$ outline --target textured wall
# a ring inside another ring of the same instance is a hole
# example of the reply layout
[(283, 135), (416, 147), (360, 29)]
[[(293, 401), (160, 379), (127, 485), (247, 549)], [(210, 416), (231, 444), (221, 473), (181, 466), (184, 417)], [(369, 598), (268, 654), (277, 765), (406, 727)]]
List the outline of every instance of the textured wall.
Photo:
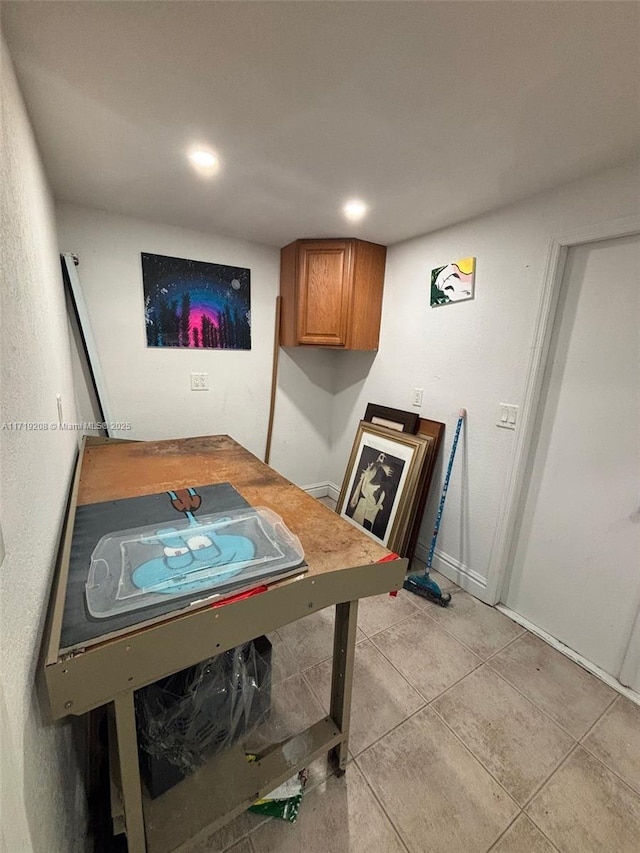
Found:
[[(152, 439), (220, 433), (229, 434), (262, 459), (264, 455), (270, 395), (275, 303), (279, 288), (279, 251), (269, 247), (69, 205), (60, 205), (57, 210), (60, 251), (77, 253), (80, 257), (79, 276), (91, 321), (114, 419), (132, 422), (132, 432), (118, 434), (122, 437)], [(152, 253), (251, 268), (252, 349), (248, 351), (147, 348), (146, 342), (140, 252)], [(331, 411), (332, 370), (329, 353), (281, 351), (281, 366), (271, 464), (300, 486), (326, 479)], [(210, 391), (190, 391), (190, 372), (208, 372)]]
[[(459, 408), (468, 409), (467, 429), (460, 441), (438, 542), (445, 561), (433, 565), (464, 582), (472, 592), (481, 595), (516, 433), (495, 427), (499, 402), (521, 404), (550, 239), (590, 225), (639, 212), (640, 185), (637, 164), (627, 164), (505, 209), (390, 248), (387, 262), (380, 348), (375, 360), (348, 354), (336, 379), (332, 436), (333, 448), (329, 479), (340, 484), (357, 424), (369, 401), (411, 410), (411, 388), (424, 388), (423, 416), (446, 422), (444, 462), (448, 456)], [(471, 255), (477, 257), (475, 300), (433, 308), (429, 304), (430, 271), (435, 267)], [(441, 459), (420, 539), (429, 546), (444, 471)]]
[[(66, 853), (83, 850), (84, 810), (70, 726), (47, 723), (36, 694), (37, 661), (61, 523), (76, 447), (75, 432), (4, 430), (0, 432), (0, 515), (6, 553), (0, 572), (2, 659), (3, 843), (10, 853)], [(58, 258), (52, 203), (25, 109), (3, 44), (2, 57), (2, 151), (1, 168), (3, 241), (0, 422), (57, 422), (56, 394), (62, 395), (66, 420), (75, 420), (65, 307)]]

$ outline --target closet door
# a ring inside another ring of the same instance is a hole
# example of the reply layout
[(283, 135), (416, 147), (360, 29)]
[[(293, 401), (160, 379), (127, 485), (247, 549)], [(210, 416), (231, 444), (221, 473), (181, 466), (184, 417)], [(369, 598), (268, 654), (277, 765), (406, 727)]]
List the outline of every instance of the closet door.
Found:
[(575, 247), (569, 252), (545, 378), (533, 461), (505, 604), (613, 676), (634, 680), (635, 666), (626, 654), (633, 637), (640, 638), (636, 625), (640, 596), (640, 239), (639, 235)]

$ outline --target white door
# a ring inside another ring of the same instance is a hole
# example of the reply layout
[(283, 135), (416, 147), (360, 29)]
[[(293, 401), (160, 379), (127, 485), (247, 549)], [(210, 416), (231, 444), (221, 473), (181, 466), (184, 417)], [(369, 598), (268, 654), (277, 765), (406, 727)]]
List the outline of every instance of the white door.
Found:
[[(636, 620), (640, 606), (640, 338), (640, 236), (634, 236), (574, 247), (569, 251), (540, 404), (527, 491), (519, 521), (508, 590), (504, 600), (509, 607), (615, 677), (639, 679), (630, 644), (639, 642)], [(628, 684), (640, 692), (640, 683)]]

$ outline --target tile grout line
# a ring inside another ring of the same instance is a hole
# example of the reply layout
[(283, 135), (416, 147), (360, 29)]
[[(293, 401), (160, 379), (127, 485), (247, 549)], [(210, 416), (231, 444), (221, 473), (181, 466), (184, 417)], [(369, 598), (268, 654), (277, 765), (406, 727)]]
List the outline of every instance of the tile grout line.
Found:
[[(491, 658), (486, 659), (488, 660), (481, 660), (475, 667), (451, 684), (426, 703), (430, 705), (438, 699), (445, 695), (455, 687), (462, 681), (470, 675), (476, 672), (484, 666)], [(507, 646), (515, 642), (519, 637), (511, 639), (507, 645), (494, 654), (497, 654), (507, 648)], [(478, 657), (478, 655), (473, 652), (471, 653)]]
[(304, 682), (307, 686), (325, 714), (330, 713), (325, 708), (324, 702), (320, 698), (318, 694), (314, 688), (311, 682), (306, 676), (305, 672), (301, 672), (301, 676)]
[(508, 678), (493, 667), (490, 666), (491, 671), (499, 677), (510, 687), (514, 690), (541, 713), (556, 726), (576, 743), (579, 743), (579, 738), (570, 732), (560, 723), (556, 720), (544, 709), (537, 704), (533, 699), (529, 697), (517, 686), (511, 682)]
[[(376, 643), (374, 637), (396, 626), (390, 626), (390, 628), (380, 632), (369, 639), (375, 647), (396, 670), (410, 685), (417, 692), (424, 698), (426, 703), (429, 704), (442, 695), (465, 677), (478, 669), (485, 663), (493, 657), (503, 651), (510, 645), (520, 639), (521, 634), (511, 639), (503, 646), (494, 652), (485, 660), (475, 651), (465, 644), (449, 631), (443, 628), (444, 632), (451, 637), (466, 650), (480, 661), (473, 669), (466, 673), (430, 700), (427, 700), (424, 696), (393, 663)], [(401, 621), (411, 619), (416, 614), (412, 614)], [(437, 620), (430, 620), (438, 625)]]
[[(427, 699), (408, 679), (385, 654), (383, 650), (379, 648), (372, 638), (371, 641), (373, 646), (393, 668), (409, 685), (424, 700), (425, 704), (396, 725), (367, 747), (354, 757), (358, 757), (413, 716), (426, 707), (430, 707), (432, 703), (454, 687), (474, 672), (480, 669), (486, 662), (481, 659), (477, 654), (460, 642), (460, 644), (478, 659), (479, 663), (446, 688), (431, 699)], [(491, 655), (492, 657), (505, 649), (510, 645), (520, 638), (521, 634), (511, 640), (504, 646)], [(453, 638), (458, 642), (457, 638)]]
[[(291, 652), (298, 667), (297, 672), (292, 674), (303, 674), (316, 667), (326, 663), (332, 660), (333, 656), (332, 653), (313, 663), (302, 668), (299, 663), (295, 658), (295, 654)], [(362, 630), (363, 635), (362, 639), (356, 639), (356, 646), (360, 645), (370, 639)]]
[[(384, 654), (371, 639), (366, 638), (366, 642), (370, 643), (374, 650), (378, 652), (385, 660), (417, 695), (422, 700), (424, 704), (414, 712), (411, 713), (411, 716), (423, 707), (428, 704), (428, 700), (421, 694), (395, 666)], [(311, 667), (300, 674), (312, 691), (313, 695), (319, 700), (324, 711), (325, 709), (324, 703), (319, 698), (318, 694), (314, 689), (310, 680), (306, 678), (306, 673), (314, 667)], [(399, 722), (394, 728), (401, 724)]]
[[(373, 643), (375, 647), (396, 670), (410, 685), (417, 692), (422, 696), (419, 692), (394, 665), (384, 654), (374, 641), (374, 637), (378, 636), (404, 622), (418, 614), (424, 614), (428, 616), (428, 608), (420, 605), (414, 605), (415, 612), (404, 617), (397, 622), (371, 635), (369, 635), (359, 626), (364, 636), (364, 640), (357, 641), (356, 646), (367, 640)], [(437, 620), (429, 616), (430, 622), (434, 623), (468, 651), (480, 659), (481, 662), (474, 670), (484, 663), (490, 660), (528, 632), (523, 628), (521, 633), (511, 639), (498, 649), (492, 652), (485, 660), (475, 651), (444, 626)], [(331, 659), (331, 654), (329, 656), (303, 669), (299, 671), (304, 674), (309, 670)], [(428, 703), (433, 700), (424, 700)], [(461, 589), (459, 591), (465, 591)], [(434, 604), (432, 606), (438, 606)]]
[[(521, 803), (517, 799), (516, 801), (515, 795), (511, 794), (510, 795), (518, 805), (522, 809), (524, 809), (536, 795), (540, 790), (557, 770), (564, 761), (579, 744), (574, 738), (562, 729), (560, 730), (569, 737), (570, 737), (573, 742), (568, 752), (560, 759), (549, 773), (534, 789), (532, 793)], [(466, 743), (460, 735), (457, 735), (459, 740), (461, 741), (481, 765), (493, 776), (492, 772), (485, 764), (483, 760), (480, 756), (476, 755), (474, 751), (471, 746)], [(433, 707), (434, 712), (447, 724), (449, 728), (451, 728), (445, 719), (438, 711), (436, 707)], [(540, 710), (523, 695), (521, 694), (523, 698), (531, 704), (535, 708), (542, 713)], [(434, 702), (445, 694), (444, 693), (432, 700)], [(551, 718), (547, 717), (552, 724), (557, 725)], [(507, 682), (508, 687), (512, 686)], [(473, 671), (476, 672), (480, 667)], [(431, 707), (431, 703), (429, 703), (429, 707)], [(467, 674), (471, 676), (471, 673)], [(468, 676), (464, 676), (465, 679)], [(504, 785), (501, 786), (505, 787)]]
[(531, 817), (530, 815), (523, 811), (522, 813), (525, 818), (529, 820), (538, 832), (543, 836), (553, 849), (554, 851), (558, 851), (558, 853), (561, 853), (560, 849), (552, 840), (545, 831), (540, 828)]
[(521, 806), (509, 792), (506, 788), (473, 752), (455, 731), (451, 727), (447, 722), (438, 712), (436, 708), (430, 706), (430, 710), (434, 713), (443, 724), (451, 733), (472, 758), (475, 761), (487, 772), (505, 794), (516, 806), (519, 812), (523, 809)]
[(373, 638), (386, 631), (396, 627), (409, 619), (413, 618), (416, 614), (420, 612), (418, 608), (414, 606), (414, 612), (404, 616), (396, 622), (393, 623), (378, 631), (370, 635), (361, 627), (361, 629), (367, 638), (372, 642)]
[[(556, 851), (558, 848), (525, 810), (542, 789), (560, 769), (578, 747), (582, 747), (585, 751), (625, 784), (636, 796), (640, 796), (633, 788), (612, 769), (590, 752), (581, 741), (577, 741), (575, 737), (559, 726), (574, 742), (570, 750), (558, 763), (554, 768), (535, 789), (522, 805), (517, 801), (485, 765), (482, 761), (454, 730), (450, 727), (446, 721), (438, 712), (436, 708), (431, 708), (437, 716), (471, 755), (518, 806), (519, 811), (508, 825), (488, 849), (487, 853), (489, 853), (521, 815), (527, 818), (545, 838)], [(481, 661), (479, 665), (459, 679), (430, 701), (425, 700), (426, 704), (417, 709), (369, 745), (357, 755), (351, 754), (350, 762), (356, 764), (377, 803), (391, 824), (403, 846), (408, 849), (400, 832), (370, 783), (359, 763), (359, 758), (414, 716), (422, 711), (438, 698), (444, 695), (468, 676), (479, 669), (502, 650), (497, 651), (485, 661)], [(254, 853), (255, 849), (251, 841), (251, 836), (269, 821), (264, 821), (236, 840), (223, 852), (227, 853), (236, 844), (247, 838)], [(551, 721), (554, 725), (558, 725), (554, 720), (498, 672), (490, 668), (497, 675)], [(614, 696), (612, 700), (596, 719), (583, 736), (584, 740), (617, 700), (619, 696)], [(324, 708), (309, 680), (301, 673), (305, 682), (320, 705)], [(328, 781), (335, 774), (331, 774), (324, 779), (319, 781), (309, 789), (309, 793)], [(512, 639), (507, 645), (514, 643), (519, 637)], [(386, 655), (378, 649), (387, 661)], [(390, 661), (392, 667), (396, 669)]]
[(418, 688), (412, 684), (409, 680), (387, 656), (382, 649), (380, 649), (374, 641), (370, 640), (373, 646), (384, 659), (417, 694), (422, 699), (424, 703), (423, 707), (429, 704), (430, 700), (428, 700)]
[[(484, 660), (479, 659), (479, 664), (432, 699), (428, 701), (419, 690), (404, 676), (375, 643), (374, 638), (406, 621), (419, 612), (430, 609), (414, 604), (414, 612), (370, 636), (362, 627), (363, 639), (359, 643), (369, 640), (373, 646), (400, 676), (423, 700), (425, 704), (418, 708), (363, 750), (356, 756), (352, 755), (351, 761), (355, 762), (375, 800), (391, 824), (403, 847), (408, 849), (399, 831), (359, 765), (359, 758), (410, 719), (447, 693), (468, 676), (477, 671), (485, 664), (510, 687), (566, 734), (575, 742), (567, 754), (521, 806), (506, 789), (484, 765), (483, 763), (447, 723), (435, 708), (431, 708), (437, 716), (462, 745), (518, 806), (519, 811), (502, 833), (492, 844), (489, 850), (493, 850), (495, 846), (520, 816), (526, 817), (549, 842), (556, 851), (556, 846), (525, 811), (536, 796), (580, 746), (593, 758), (610, 772), (638, 797), (638, 792), (603, 761), (593, 754), (588, 747), (584, 745), (584, 741), (617, 701), (619, 694), (615, 695), (582, 736), (578, 739), (552, 718), (530, 698), (491, 665), (493, 659), (527, 633), (526, 629)], [(323, 705), (307, 674), (313, 668), (330, 659), (329, 657), (304, 669), (299, 670), (304, 682), (323, 709)], [(265, 824), (263, 822), (234, 841), (231, 847), (247, 838), (251, 850), (255, 852), (255, 847), (250, 837)], [(477, 654), (435, 619), (429, 617), (430, 621), (440, 625), (443, 630), (474, 655), (479, 658)], [(329, 776), (308, 790), (314, 790), (319, 784), (327, 783)]]
[[(527, 697), (511, 685), (505, 678), (501, 679), (511, 688), (521, 695), (523, 699), (546, 717), (552, 724), (556, 726), (572, 740), (573, 742), (567, 754), (561, 758), (547, 776), (544, 777), (543, 781), (538, 784), (533, 791), (522, 804), (511, 793), (510, 795), (523, 811), (531, 801), (548, 781), (570, 754), (580, 745), (576, 738), (567, 732), (539, 708)], [(467, 745), (460, 735), (456, 735), (481, 765), (493, 776), (493, 774), (480, 757), (476, 755), (471, 746)], [(434, 712), (438, 715), (449, 728), (453, 731), (445, 719), (439, 712), (437, 708), (433, 707)], [(434, 702), (443, 696), (456, 685), (450, 687), (432, 701)], [(495, 672), (492, 667), (490, 670), (500, 677), (500, 673)], [(477, 667), (473, 672), (477, 671), (482, 667)], [(488, 662), (484, 662), (481, 666), (483, 666)], [(455, 684), (459, 684), (462, 679)], [(433, 703), (429, 703), (430, 708)], [(466, 675), (471, 675), (471, 672)]]
[(617, 694), (601, 713), (598, 716), (588, 728), (578, 741), (581, 745), (585, 738), (589, 736), (595, 727), (603, 718), (622, 695), (623, 694)]
[(609, 772), (617, 778), (621, 782), (640, 800), (640, 791), (635, 788), (620, 775), (617, 771), (612, 768), (590, 750), (590, 749), (581, 742), (577, 744), (592, 758), (604, 767)]
[[(533, 801), (540, 793), (545, 786), (551, 781), (552, 777), (558, 773), (580, 746), (581, 745), (576, 741), (567, 754), (560, 762), (551, 774), (547, 778), (544, 782), (527, 801), (523, 808), (523, 810), (531, 820), (535, 823), (534, 819), (526, 811), (531, 805)], [(537, 825), (536, 823), (536, 828), (541, 829)]]
[(412, 712), (404, 719), (398, 723), (362, 750), (356, 755), (353, 756), (353, 760), (356, 761), (372, 748), (381, 742), (386, 737), (391, 734), (397, 729), (409, 720), (428, 707), (428, 702), (421, 706), (421, 707)]
[[(413, 603), (412, 599), (407, 599), (413, 610), (413, 612), (402, 617), (396, 621), (369, 635), (362, 625), (358, 625), (358, 626), (367, 639), (371, 640), (375, 637), (411, 618), (417, 614), (422, 612), (427, 609), (427, 608), (422, 605)], [(461, 591), (459, 588), (455, 592)], [(371, 596), (371, 598), (375, 598), (375, 596)]]
[[(427, 706), (428, 702), (425, 698), (397, 669), (386, 657), (371, 640), (367, 640), (372, 646), (390, 665), (405, 682), (417, 695), (422, 700), (423, 704), (418, 708), (413, 711), (406, 717), (397, 723), (390, 729), (382, 734), (373, 742), (356, 754), (350, 751), (353, 761), (365, 752), (372, 746), (378, 743), (385, 737), (405, 722)], [(305, 673), (301, 673), (304, 680), (311, 690), (314, 696), (319, 702), (324, 712), (325, 709), (324, 703), (320, 699), (310, 680), (306, 678)], [(351, 715), (349, 725), (351, 729)]]
[(559, 850), (558, 846), (552, 840), (548, 835), (537, 823), (531, 814), (524, 810), (531, 805), (531, 804), (535, 796), (539, 794), (544, 786), (546, 786), (551, 780), (554, 775), (558, 773), (563, 766), (580, 746), (580, 744), (576, 742), (568, 754), (548, 778), (545, 782), (543, 786), (541, 786), (523, 808), (523, 812), (536, 828), (552, 846), (554, 849)]
[[(526, 816), (557, 851), (556, 847), (525, 810), (535, 797), (580, 745), (590, 755), (621, 781), (638, 797), (638, 793), (628, 783), (596, 756), (580, 741), (568, 732), (547, 714), (535, 703), (500, 673), (490, 667), (492, 671), (553, 723), (563, 731), (575, 742), (567, 754), (554, 769), (537, 787), (527, 800), (521, 806), (472, 750), (447, 723), (435, 708), (431, 708), (445, 726), (471, 755), (506, 793), (509, 798), (515, 802), (519, 809), (518, 813), (505, 829), (492, 844), (488, 851), (492, 850), (498, 842), (518, 818), (521, 814)], [(403, 846), (406, 850), (406, 845), (395, 824), (382, 803), (373, 789), (359, 764), (359, 758), (414, 716), (430, 706), (434, 701), (447, 693), (468, 676), (475, 672), (506, 648), (521, 638), (521, 634), (511, 640), (504, 646), (493, 653), (485, 660), (480, 660), (479, 664), (431, 700), (426, 699), (393, 664), (371, 639), (377, 635), (405, 621), (415, 614), (410, 614), (392, 625), (370, 636), (363, 630), (365, 637), (392, 667), (424, 701), (425, 703), (369, 745), (357, 755), (351, 754), (351, 759), (359, 769), (379, 806), (391, 824)], [(611, 708), (618, 698), (617, 694), (582, 736), (583, 741), (597, 724)], [(255, 849), (250, 837), (264, 825), (265, 821), (234, 841), (231, 847), (227, 847), (226, 851), (244, 839), (247, 839), (254, 853)], [(305, 683), (324, 711), (324, 707), (306, 674), (311, 668), (320, 664), (315, 664), (300, 672)], [(313, 786), (309, 791), (313, 790), (321, 784), (326, 783), (331, 776), (330, 775)], [(468, 650), (478, 657), (472, 649)], [(425, 608), (416, 608), (417, 612)], [(459, 643), (458, 637), (454, 637)], [(446, 633), (451, 633), (445, 629)]]
[(535, 797), (539, 794), (542, 789), (560, 769), (565, 762), (580, 745), (575, 739), (573, 744), (565, 756), (558, 761), (553, 769), (534, 790), (522, 805), (523, 810), (527, 808), (532, 802)]
[(518, 813), (499, 836), (495, 840), (490, 846), (486, 852), (487, 853), (491, 853), (499, 842), (505, 835), (518, 819), (524, 814), (521, 808)]
[[(589, 726), (584, 735), (577, 737), (566, 729), (562, 724), (552, 717), (545, 709), (538, 705), (534, 699), (529, 697), (505, 675), (490, 665), (491, 670), (526, 699), (557, 726), (579, 744), (582, 737), (585, 737), (611, 706), (617, 697), (615, 695), (603, 711), (599, 713), (595, 721)], [(501, 652), (497, 652), (493, 657), (484, 662), (490, 664), (491, 659)], [(515, 638), (520, 639), (521, 637)]]
[[(394, 731), (400, 726), (428, 706), (427, 700), (414, 688), (409, 684), (412, 688), (423, 701), (421, 706), (413, 711), (406, 717), (397, 723), (390, 729), (382, 734), (374, 741), (356, 754), (348, 747), (350, 757), (347, 763), (355, 762), (358, 758), (388, 735)], [(308, 685), (315, 698), (319, 701), (323, 711), (325, 710), (325, 706), (320, 700), (310, 681), (302, 674), (306, 684)], [(349, 725), (351, 729), (351, 718)], [(351, 740), (349, 736), (348, 741)]]
[(619, 693), (589, 728), (578, 743), (579, 746), (588, 753), (588, 755), (598, 762), (614, 775), (640, 799), (640, 791), (635, 788), (628, 782), (614, 769), (598, 756), (593, 753), (589, 747), (585, 745), (584, 741), (592, 732), (597, 725), (605, 716), (617, 701), (621, 698), (627, 698)]
[[(429, 617), (430, 621), (441, 627), (441, 628), (458, 642), (478, 657), (480, 657), (477, 651), (476, 651), (466, 644), (449, 629), (444, 626), (439, 620), (430, 616), (428, 611), (432, 608), (422, 607), (419, 609), (424, 612)], [(484, 662), (485, 662), (503, 650), (509, 645), (522, 637), (524, 634), (529, 633), (526, 628), (522, 628), (521, 633), (514, 637), (488, 656)], [(499, 613), (496, 609), (497, 608), (486, 605), (496, 612)], [(515, 625), (518, 625), (513, 620), (509, 620)], [(473, 598), (470, 593), (467, 593)]]
[(370, 782), (367, 776), (354, 757), (354, 763), (365, 782), (366, 786), (370, 791), (375, 801), (391, 825), (403, 848), (409, 853), (410, 853), (409, 848), (398, 828), (387, 811)]
[(462, 676), (451, 684), (438, 694), (428, 701), (429, 706), (438, 699), (445, 695), (448, 692), (458, 685), (465, 679), (472, 674), (478, 671), (484, 664), (484, 662), (480, 662), (478, 665), (474, 666), (474, 668)]

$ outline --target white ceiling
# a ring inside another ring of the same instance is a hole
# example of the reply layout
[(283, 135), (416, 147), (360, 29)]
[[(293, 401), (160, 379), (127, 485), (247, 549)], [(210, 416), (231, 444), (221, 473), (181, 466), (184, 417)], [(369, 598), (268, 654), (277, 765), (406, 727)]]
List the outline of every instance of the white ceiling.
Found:
[[(451, 224), (628, 158), (640, 142), (640, 4), (631, 2), (306, 2), (2, 2), (2, 24), (56, 198), (181, 226), (280, 246), (298, 237), (352, 235), (388, 244)], [(223, 165), (216, 179), (199, 179), (185, 160), (185, 149), (193, 142), (209, 143), (219, 154)], [(356, 227), (343, 220), (340, 205), (353, 195), (370, 203), (370, 215)]]

